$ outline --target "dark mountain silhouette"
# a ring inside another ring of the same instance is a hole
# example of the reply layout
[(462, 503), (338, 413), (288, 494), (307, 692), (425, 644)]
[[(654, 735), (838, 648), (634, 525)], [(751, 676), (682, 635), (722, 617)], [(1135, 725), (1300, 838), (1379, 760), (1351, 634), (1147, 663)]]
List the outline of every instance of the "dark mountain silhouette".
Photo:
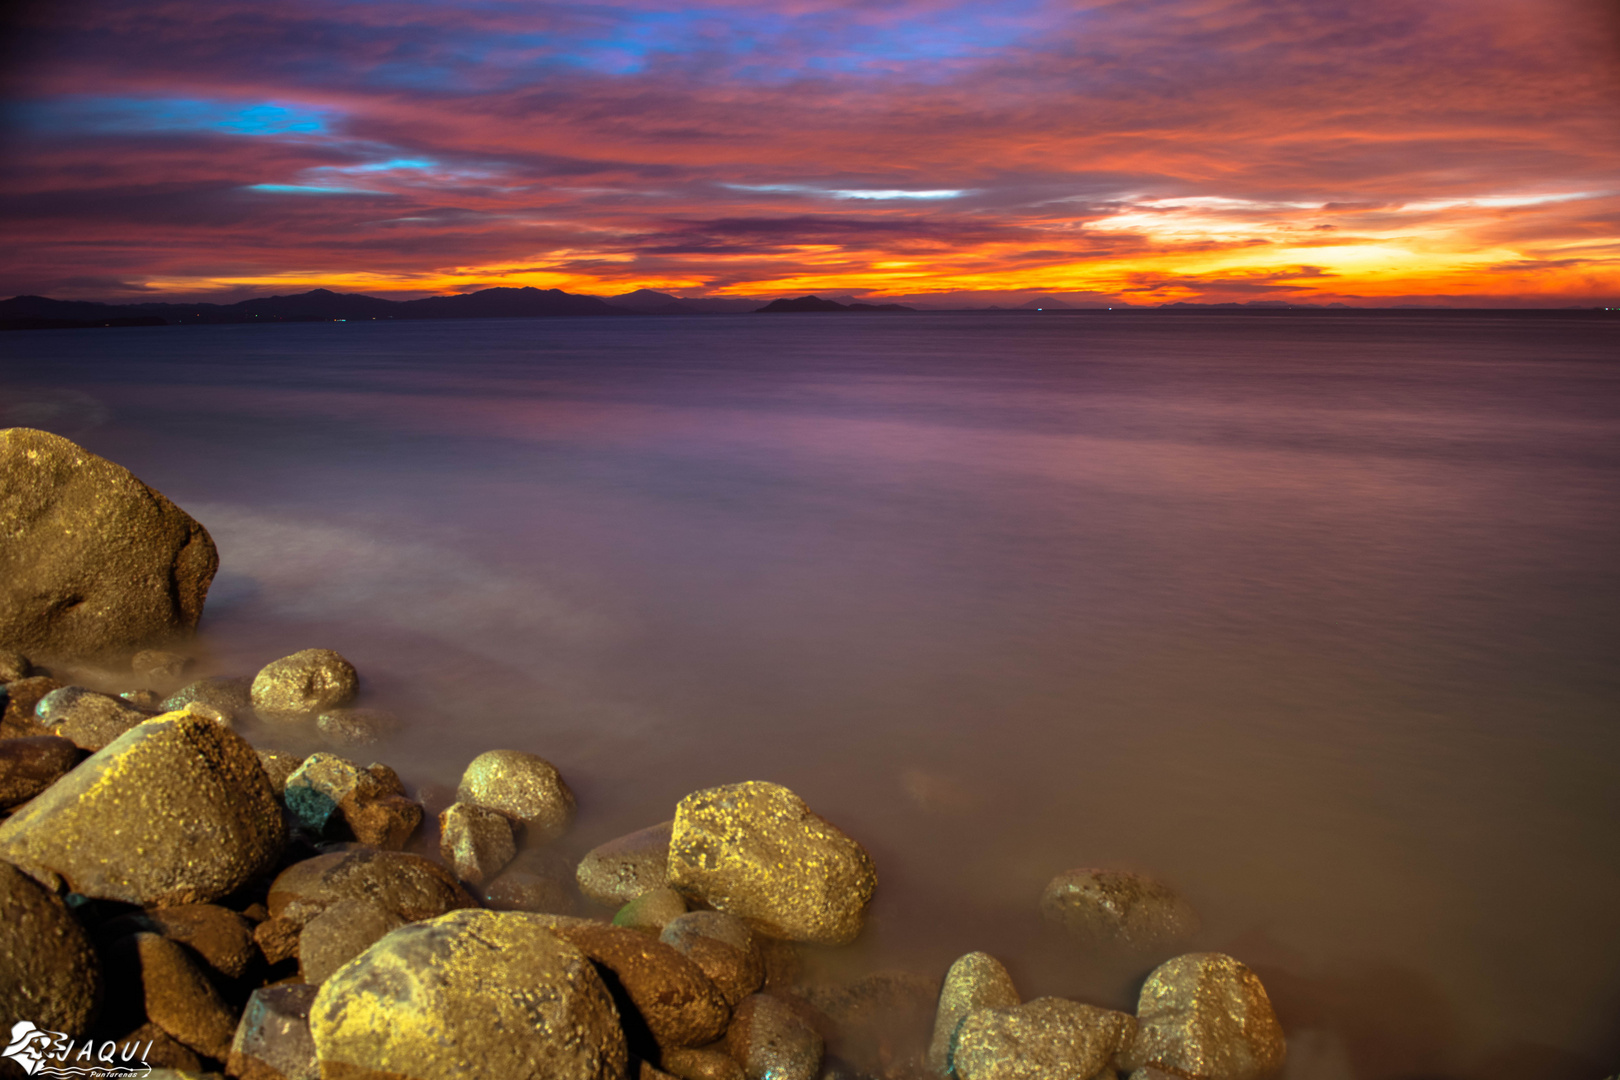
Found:
[(862, 312), (885, 311), (913, 311), (913, 308), (898, 304), (871, 305), (860, 303), (842, 304), (835, 301), (822, 299), (814, 295), (790, 299), (778, 299), (756, 310), (763, 313), (796, 312), (822, 312), (839, 311)]
[(749, 312), (756, 310), (758, 304), (757, 300), (715, 297), (695, 298), (682, 298), (649, 289), (641, 289), (634, 292), (606, 298), (611, 305), (651, 314), (699, 314)]

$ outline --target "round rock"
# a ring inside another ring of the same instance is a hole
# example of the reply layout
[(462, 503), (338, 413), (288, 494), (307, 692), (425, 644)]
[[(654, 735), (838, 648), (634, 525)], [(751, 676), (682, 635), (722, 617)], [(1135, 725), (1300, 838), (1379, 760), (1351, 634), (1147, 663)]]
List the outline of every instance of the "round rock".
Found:
[(1200, 920), (1188, 902), (1167, 885), (1148, 876), (1128, 871), (1080, 867), (1058, 875), (1048, 884), (1041, 898), (1042, 915), (1050, 922), (1062, 926), (1081, 941), (1095, 947), (1141, 951), (1173, 949), (1196, 934)]
[(932, 1036), (927, 1056), (927, 1065), (933, 1071), (943, 1075), (948, 1068), (951, 1039), (960, 1021), (969, 1013), (982, 1009), (1008, 1009), (1018, 1006), (1021, 1001), (1010, 975), (1000, 961), (982, 951), (965, 955), (954, 962), (947, 974), (939, 996)]
[(310, 1027), (323, 1077), (396, 1077), (402, 1080), (463, 1080), (467, 1077), (500, 1077), (504, 1080), (621, 1080), (629, 1057), (613, 1002), (589, 958), (551, 932), (540, 916), (464, 910), (395, 930), (326, 980), (310, 1012)]
[(681, 915), (666, 923), (660, 935), (660, 940), (684, 955), (701, 969), (717, 987), (728, 1005), (734, 1007), (745, 998), (759, 990), (764, 981), (764, 961), (755, 937), (744, 921), (721, 912), (698, 911)]
[(272, 715), (309, 713), (341, 707), (352, 701), (358, 690), (358, 678), (355, 668), (338, 653), (325, 649), (307, 649), (267, 664), (253, 679), (250, 692), (253, 707), (260, 712)]
[(780, 785), (753, 781), (709, 789), (689, 795), (678, 805), (669, 849), (668, 880), (673, 888), (712, 907), (745, 918), (768, 935), (795, 941), (837, 945), (850, 943), (858, 935), (877, 883), (876, 870), (865, 848), (813, 811), (795, 793)]
[(68, 739), (81, 749), (93, 752), (101, 749), (139, 723), (151, 718), (150, 714), (121, 699), (75, 686), (71, 686), (49, 692), (35, 706), (35, 716), (57, 736)]
[(179, 639), (194, 631), (219, 559), (206, 529), (123, 467), (92, 454), (61, 436), (26, 428), (0, 430), (0, 533), (7, 541), (0, 549), (0, 640), (37, 658), (92, 659)]
[(1281, 1072), (1287, 1055), (1284, 1034), (1260, 979), (1245, 965), (1226, 954), (1209, 952), (1187, 954), (1165, 962), (1153, 971), (1140, 992), (1137, 1014), (1142, 1029), (1123, 1062), (1129, 1068), (1155, 1067), (1174, 1074), (1206, 1080), (1268, 1080)]
[(1129, 1043), (1137, 1023), (1127, 1014), (1045, 996), (1010, 1009), (980, 1009), (970, 1013), (960, 1022), (952, 1042), (949, 1067), (963, 1080), (1087, 1080), (1106, 1069), (1116, 1054)]
[(42, 1028), (78, 1037), (86, 1031), (98, 1010), (102, 986), (100, 965), (90, 941), (63, 902), (16, 867), (0, 861), (0, 1017), (31, 1020)]
[(166, 711), (179, 711), (194, 703), (211, 707), (230, 719), (251, 709), (250, 679), (238, 677), (221, 677), (215, 676), (197, 680), (164, 699), (160, 707)]
[(790, 1005), (771, 994), (755, 994), (745, 999), (737, 1008), (725, 1038), (726, 1051), (741, 1065), (747, 1080), (815, 1080), (820, 1071), (825, 1047), (821, 1035)]
[(65, 776), (0, 824), (0, 856), (31, 871), (48, 870), (61, 876), (74, 891), (90, 897), (157, 906), (209, 901), (226, 895), (275, 866), (286, 839), (281, 809), (255, 752), (241, 737), (213, 722), (187, 713), (171, 713), (139, 724)]
[(543, 840), (554, 839), (564, 834), (572, 823), (576, 809), (575, 797), (553, 765), (538, 756), (514, 750), (493, 750), (480, 755), (469, 764), (463, 775), (457, 791), (458, 800), (494, 809), (522, 822), (531, 836)]
[(587, 853), (578, 865), (575, 877), (582, 893), (595, 902), (615, 908), (631, 901), (648, 890), (667, 886), (669, 846), (674, 821), (668, 821), (643, 829), (600, 845)]

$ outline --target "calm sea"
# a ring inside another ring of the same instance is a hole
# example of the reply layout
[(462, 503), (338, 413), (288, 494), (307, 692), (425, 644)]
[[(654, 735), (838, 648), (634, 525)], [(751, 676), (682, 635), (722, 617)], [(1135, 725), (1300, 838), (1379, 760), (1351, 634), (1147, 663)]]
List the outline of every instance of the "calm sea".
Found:
[(409, 730), (377, 753), (413, 782), (453, 783), (468, 758), (499, 745), (536, 751), (558, 764), (581, 798), (577, 848), (665, 818), (689, 790), (750, 777), (784, 782), (873, 850), (883, 881), (867, 937), (830, 966), (902, 966), (937, 975), (956, 954), (983, 948), (1007, 960), (1023, 991), (1126, 1005), (1141, 974), (1104, 965), (1044, 930), (1035, 903), (1046, 879), (1074, 865), (1136, 866), (1175, 882), (1204, 914), (1203, 947), (1231, 951), (1261, 972), (1293, 1037), (1292, 1077), (1599, 1078), (1620, 1066), (1620, 319), (1572, 315), (1254, 315), (1097, 312), (808, 315), (149, 328), (0, 334), (0, 423), (53, 429), (126, 466), (206, 523), (223, 554), (202, 635), (209, 670), (238, 674), (310, 645), (339, 649), (360, 667), (371, 701), (399, 711)]

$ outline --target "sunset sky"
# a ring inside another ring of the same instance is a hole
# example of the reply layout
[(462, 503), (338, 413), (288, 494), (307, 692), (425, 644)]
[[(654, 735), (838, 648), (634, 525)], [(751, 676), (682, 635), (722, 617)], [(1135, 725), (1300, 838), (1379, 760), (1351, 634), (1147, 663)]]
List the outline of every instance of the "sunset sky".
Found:
[(977, 306), (1053, 295), (1073, 304), (1258, 301), (1539, 305), (1620, 303), (1620, 22), (1609, 0), (929, 0), (562, 3), (440, 0), (60, 0), (28, 7), (6, 41), (0, 296), (30, 293), (69, 299), (235, 299), (322, 287), (402, 298), (512, 284), (609, 295), (646, 287), (688, 296), (849, 296)]

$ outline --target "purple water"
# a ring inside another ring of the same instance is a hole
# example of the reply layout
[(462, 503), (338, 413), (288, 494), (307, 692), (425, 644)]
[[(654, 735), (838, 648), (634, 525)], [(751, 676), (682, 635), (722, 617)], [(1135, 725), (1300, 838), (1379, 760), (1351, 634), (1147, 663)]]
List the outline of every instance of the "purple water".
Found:
[(1203, 947), (1229, 950), (1260, 971), (1290, 1032), (1293, 1077), (1598, 1078), (1620, 1067), (1620, 320), (1574, 315), (1245, 315), (1103, 312), (606, 319), (149, 328), (0, 334), (0, 424), (47, 427), (127, 466), (208, 525), (223, 555), (201, 638), (209, 670), (241, 674), (305, 646), (337, 648), (360, 667), (370, 700), (401, 712), (409, 730), (377, 753), (413, 782), (451, 782), (478, 751), (512, 745), (553, 759), (581, 797), (576, 847), (667, 818), (687, 791), (751, 777), (785, 783), (873, 850), (882, 880), (867, 936), (833, 966), (906, 966), (937, 976), (957, 954), (983, 948), (1006, 959), (1023, 990), (1129, 1005), (1135, 980), (1047, 933), (1034, 906), (1047, 878), (1078, 864), (1137, 866), (1174, 881), (1204, 914)]

